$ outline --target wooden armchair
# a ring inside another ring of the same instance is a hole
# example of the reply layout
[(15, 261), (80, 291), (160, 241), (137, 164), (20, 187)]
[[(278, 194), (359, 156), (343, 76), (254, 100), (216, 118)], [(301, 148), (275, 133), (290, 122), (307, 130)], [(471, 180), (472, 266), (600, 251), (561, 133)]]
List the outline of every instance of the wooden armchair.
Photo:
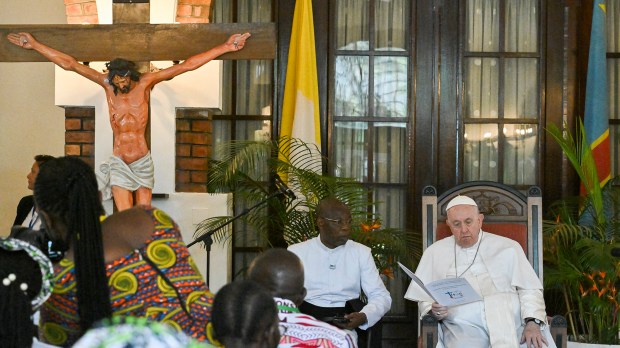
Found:
[[(482, 230), (513, 239), (520, 243), (534, 270), (542, 282), (543, 277), (542, 236), (542, 200), (540, 188), (533, 186), (528, 189), (527, 196), (508, 186), (499, 183), (486, 181), (476, 181), (462, 184), (455, 187), (438, 196), (434, 186), (426, 186), (423, 191), (422, 200), (422, 226), (423, 250), (436, 241), (452, 235), (445, 221), (446, 217), (445, 207), (451, 199), (458, 195), (466, 195), (475, 200), (480, 210), (485, 216)], [(427, 315), (421, 320), (420, 326), (419, 347), (434, 348), (438, 340), (438, 322), (434, 317)], [(552, 335), (558, 347), (566, 347), (566, 321), (561, 315), (549, 318)]]

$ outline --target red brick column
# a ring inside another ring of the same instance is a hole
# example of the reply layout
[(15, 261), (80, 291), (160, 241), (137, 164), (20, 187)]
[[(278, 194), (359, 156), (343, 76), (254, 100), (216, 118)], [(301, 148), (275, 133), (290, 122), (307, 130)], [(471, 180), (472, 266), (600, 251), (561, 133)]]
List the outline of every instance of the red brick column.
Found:
[(94, 167), (94, 159), (95, 121), (95, 107), (65, 107), (65, 155), (74, 155), (79, 157)]
[(209, 17), (211, 4), (212, 0), (178, 0), (176, 22), (183, 23), (209, 23)]
[(200, 108), (178, 108), (176, 114), (176, 155), (175, 188), (176, 192), (207, 192), (207, 178), (208, 158), (212, 152), (212, 122), (209, 117), (209, 110)]
[(98, 24), (98, 13), (96, 4), (96, 0), (64, 0), (66, 8), (67, 24)]

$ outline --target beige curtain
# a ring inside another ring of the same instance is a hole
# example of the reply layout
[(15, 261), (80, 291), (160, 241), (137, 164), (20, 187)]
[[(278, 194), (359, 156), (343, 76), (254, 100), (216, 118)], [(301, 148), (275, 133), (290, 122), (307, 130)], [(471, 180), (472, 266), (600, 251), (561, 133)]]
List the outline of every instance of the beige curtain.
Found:
[[(507, 184), (520, 185), (529, 185), (536, 184), (538, 131), (537, 124), (540, 110), (539, 59), (535, 57), (538, 50), (539, 20), (538, 10), (540, 5), (538, 0), (504, 0), (504, 17), (500, 19), (500, 0), (469, 0), (466, 6), (466, 46), (467, 53), (463, 60), (464, 80), (464, 117), (466, 121), (464, 137), (464, 181), (483, 180), (498, 180)], [(509, 53), (525, 53), (519, 57), (511, 57)], [(499, 37), (501, 25), (504, 29), (504, 37)], [(472, 119), (486, 119), (473, 123), (466, 123)], [(488, 57), (488, 53), (498, 53), (495, 57)], [(503, 169), (500, 173), (500, 159), (503, 164)]]
[[(411, 53), (408, 46), (410, 20), (409, 16), (412, 0), (335, 0), (336, 15), (335, 42), (336, 53), (334, 71), (332, 153), (333, 171), (336, 175), (358, 179), (373, 188), (375, 202), (381, 202), (376, 208), (384, 227), (404, 228), (406, 223), (405, 207), (408, 201), (406, 196), (408, 147), (408, 110), (407, 97), (409, 93), (408, 75)], [(405, 305), (403, 297), (405, 280), (398, 278), (387, 283), (393, 299), (391, 314), (405, 314)], [(370, 13), (374, 13), (374, 17), (370, 18)]]

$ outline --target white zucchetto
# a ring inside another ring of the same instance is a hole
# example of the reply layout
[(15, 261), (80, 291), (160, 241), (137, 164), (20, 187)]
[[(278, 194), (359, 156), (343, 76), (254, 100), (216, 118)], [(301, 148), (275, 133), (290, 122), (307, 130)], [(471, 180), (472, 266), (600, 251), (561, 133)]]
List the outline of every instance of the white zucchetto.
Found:
[(471, 198), (467, 196), (459, 195), (455, 197), (447, 204), (446, 209), (446, 211), (453, 207), (457, 205), (464, 205), (477, 206), (476, 202)]

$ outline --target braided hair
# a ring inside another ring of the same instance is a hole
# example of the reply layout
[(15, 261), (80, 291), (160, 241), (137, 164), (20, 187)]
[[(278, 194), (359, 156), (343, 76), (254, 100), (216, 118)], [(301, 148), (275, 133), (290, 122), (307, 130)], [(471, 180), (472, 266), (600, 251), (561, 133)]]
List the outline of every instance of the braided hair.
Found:
[(272, 296), (259, 284), (250, 280), (243, 280), (230, 283), (219, 290), (214, 300), (212, 311), (212, 322), (215, 338), (227, 348), (246, 347), (276, 347), (279, 341), (277, 308)]
[(82, 333), (90, 328), (95, 321), (111, 316), (112, 311), (109, 296), (109, 291), (105, 267), (100, 218), (104, 211), (99, 197), (95, 173), (90, 166), (74, 155), (50, 160), (42, 165), (35, 184), (34, 195), (38, 209), (49, 216), (50, 220), (66, 228), (66, 234), (59, 236), (55, 231), (54, 225), (47, 229), (53, 242), (60, 242), (71, 248), (74, 254), (74, 258), (78, 306), (78, 311)]
[[(0, 247), (0, 283), (0, 303), (0, 343), (2, 347), (28, 347), (32, 345), (34, 328), (31, 317), (33, 313), (31, 301), (40, 291), (42, 283), (41, 271), (37, 262), (30, 257), (24, 250), (6, 250)], [(24, 291), (21, 287), (24, 283), (28, 288)]]

